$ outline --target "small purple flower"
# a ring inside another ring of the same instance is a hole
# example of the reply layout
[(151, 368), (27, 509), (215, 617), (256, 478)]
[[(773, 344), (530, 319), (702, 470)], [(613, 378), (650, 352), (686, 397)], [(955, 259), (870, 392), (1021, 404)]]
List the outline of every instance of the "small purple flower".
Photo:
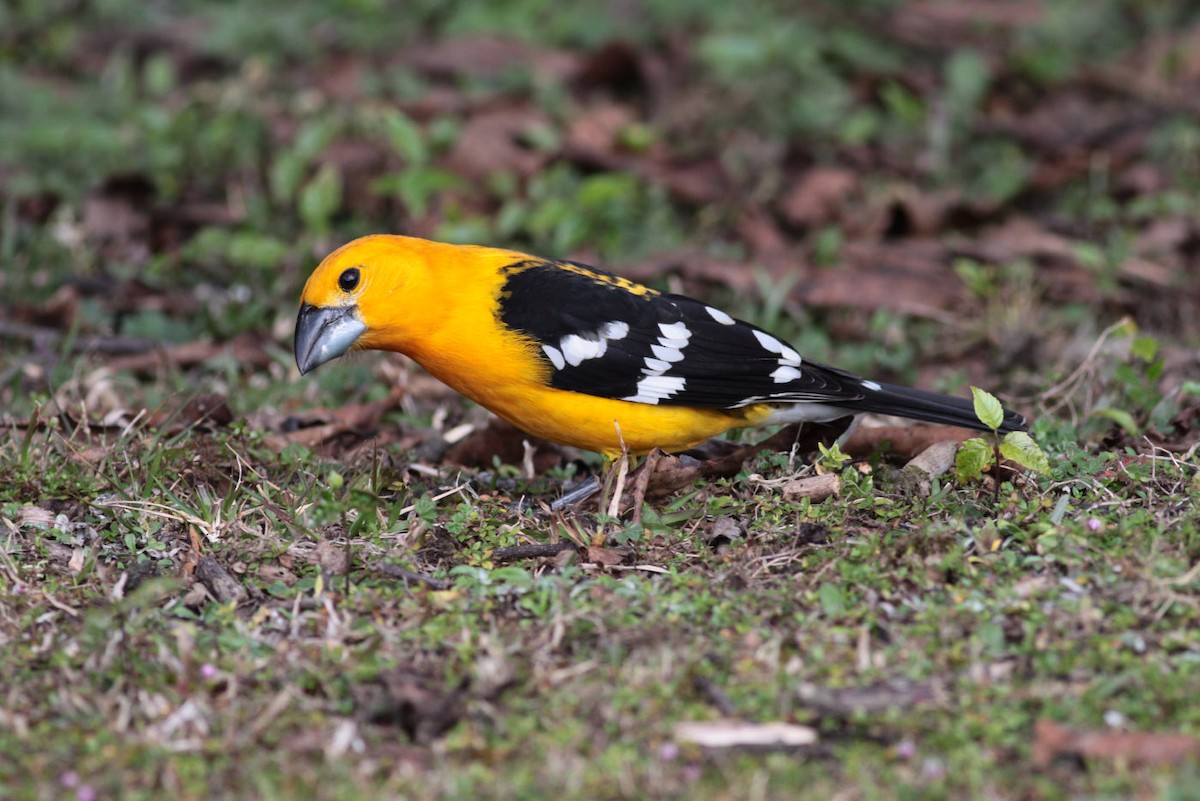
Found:
[(1097, 518), (1093, 517), (1087, 520), (1086, 527), (1093, 533), (1099, 532), (1103, 526), (1102, 521)]
[(91, 785), (86, 784), (79, 787), (76, 794), (77, 801), (96, 801), (97, 797), (97, 793)]
[(201, 677), (206, 680), (211, 680), (217, 677), (218, 673), (218, 669), (213, 664), (205, 662), (201, 667), (200, 670)]
[(910, 760), (916, 756), (917, 750), (916, 743), (912, 740), (907, 738), (898, 742), (895, 747), (895, 753), (897, 757), (902, 760)]
[(79, 776), (74, 770), (69, 770), (62, 774), (60, 781), (64, 787), (71, 788), (77, 787), (79, 784)]
[(675, 760), (679, 754), (679, 748), (677, 744), (673, 742), (665, 742), (660, 746), (658, 755), (660, 760), (664, 762), (669, 762)]

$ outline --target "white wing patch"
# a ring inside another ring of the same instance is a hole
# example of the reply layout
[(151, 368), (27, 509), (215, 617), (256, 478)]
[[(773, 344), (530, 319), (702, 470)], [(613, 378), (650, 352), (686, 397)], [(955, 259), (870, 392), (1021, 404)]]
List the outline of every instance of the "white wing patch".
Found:
[(629, 324), (623, 321), (610, 321), (599, 327), (595, 334), (570, 334), (560, 339), (558, 348), (544, 344), (542, 348), (557, 370), (564, 369), (565, 365), (578, 366), (588, 359), (599, 358), (606, 353), (609, 341), (620, 340), (629, 334)]
[(635, 395), (623, 398), (623, 400), (648, 404), (656, 404), (684, 390), (686, 385), (685, 378), (676, 376), (654, 375), (646, 377), (639, 381), (636, 387), (637, 391)]
[(588, 339), (576, 334), (570, 334), (560, 339), (560, 348), (567, 363), (573, 366), (579, 366), (584, 360), (602, 357), (607, 349), (608, 342), (605, 338)]
[(650, 346), (656, 358), (655, 361), (667, 362), (668, 363), (681, 361), (684, 357), (682, 350), (678, 347), (674, 346), (665, 346), (658, 344)]
[(753, 334), (763, 348), (772, 353), (782, 353), (784, 346), (782, 342), (773, 336), (763, 331), (757, 329), (753, 329)]
[(670, 324), (659, 324), (660, 335), (656, 343), (651, 346), (652, 355), (646, 356), (643, 361), (642, 378), (636, 386), (636, 394), (622, 398), (627, 401), (656, 405), (661, 401), (681, 392), (685, 389), (686, 381), (683, 377), (665, 375), (672, 365), (684, 359), (684, 350), (693, 334), (683, 322), (677, 322)]
[(863, 387), (869, 390), (874, 391), (881, 391), (881, 385), (877, 382), (869, 380), (863, 380), (861, 383)]
[(562, 352), (558, 349), (551, 345), (543, 344), (542, 349), (543, 351), (557, 370), (562, 370), (566, 363)]
[(730, 315), (718, 309), (709, 306), (705, 306), (705, 311), (717, 322), (723, 325), (735, 325), (735, 320)]
[(598, 333), (603, 339), (612, 340), (619, 340), (624, 338), (628, 334), (630, 329), (629, 324), (623, 321), (612, 321), (605, 324), (599, 328)]
[(775, 383), (785, 383), (798, 380), (802, 377), (801, 371), (795, 367), (784, 365), (779, 367), (770, 374)]

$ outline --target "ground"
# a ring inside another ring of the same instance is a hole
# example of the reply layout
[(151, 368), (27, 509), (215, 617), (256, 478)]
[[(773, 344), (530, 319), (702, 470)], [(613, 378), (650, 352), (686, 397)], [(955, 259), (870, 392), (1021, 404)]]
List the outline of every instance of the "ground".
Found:
[[(0, 798), (874, 798), (1200, 798), (1200, 527), (1200, 358), (1200, 18), (1183, 4), (996, 0), (725, 5), (649, 2), (458, 4), (364, 0), (171, 4), (50, 0), (0, 9), (0, 484)], [(982, 386), (1028, 415), (1049, 472), (1009, 464), (978, 477), (914, 474), (907, 459), (951, 434), (862, 427), (841, 452), (811, 455), (784, 434), (755, 456), (718, 470), (665, 462), (644, 506), (551, 508), (563, 491), (604, 469), (598, 457), (532, 441), (497, 423), (398, 356), (367, 353), (298, 377), (290, 350), (300, 285), (323, 255), (354, 236), (381, 230), (496, 245), (588, 262), (722, 307), (788, 338), (804, 355), (881, 379), (958, 393)], [(839, 491), (819, 501), (801, 491), (818, 472)]]

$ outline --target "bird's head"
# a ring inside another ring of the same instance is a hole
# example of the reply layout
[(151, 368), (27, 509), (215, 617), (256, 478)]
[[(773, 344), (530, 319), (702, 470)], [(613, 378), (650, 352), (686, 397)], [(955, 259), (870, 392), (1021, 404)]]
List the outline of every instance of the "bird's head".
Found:
[(379, 235), (364, 237), (348, 243), (325, 258), (309, 277), (303, 290), (295, 332), (294, 349), (297, 365), (302, 375), (351, 350), (366, 349), (400, 350), (395, 343), (402, 342), (408, 327), (420, 324), (420, 319), (428, 310), (422, 308), (419, 284), (426, 275), (422, 241), (404, 237)]

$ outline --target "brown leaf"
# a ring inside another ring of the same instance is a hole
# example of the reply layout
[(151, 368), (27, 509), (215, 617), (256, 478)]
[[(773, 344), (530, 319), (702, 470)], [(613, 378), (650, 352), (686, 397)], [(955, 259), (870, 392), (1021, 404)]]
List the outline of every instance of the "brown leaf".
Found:
[(327, 540), (321, 540), (317, 545), (315, 551), (315, 562), (322, 571), (338, 576), (347, 574), (351, 566), (351, 557), (346, 545), (337, 543)]
[(844, 168), (831, 166), (819, 166), (804, 172), (784, 191), (778, 202), (779, 210), (785, 221), (794, 226), (810, 229), (826, 225), (838, 219), (847, 200), (859, 185), (857, 174)]
[(124, 246), (135, 240), (143, 243), (149, 228), (149, 217), (146, 210), (154, 194), (154, 185), (142, 176), (119, 175), (110, 178), (84, 200), (82, 227), (85, 236), (95, 244), (114, 244)]
[(628, 548), (608, 548), (597, 546), (589, 546), (584, 549), (583, 558), (584, 562), (596, 564), (607, 567), (623, 564), (632, 554), (632, 550)]
[(932, 478), (943, 474), (953, 467), (959, 444), (959, 440), (944, 440), (931, 444), (905, 465), (900, 474), (897, 483), (901, 490), (922, 496), (928, 496), (932, 491)]
[(219, 356), (229, 355), (248, 371), (265, 368), (274, 362), (272, 357), (267, 353), (262, 335), (250, 331), (224, 342), (198, 341), (169, 346), (146, 352), (112, 358), (106, 362), (107, 367), (114, 372), (124, 371), (146, 373), (168, 367), (185, 368), (206, 362)]
[(593, 158), (602, 161), (612, 157), (613, 151), (618, 149), (620, 133), (637, 119), (633, 111), (629, 106), (612, 103), (591, 105), (572, 118), (566, 132), (564, 147), (574, 154), (594, 154)]
[(1173, 765), (1200, 758), (1200, 739), (1189, 735), (1138, 731), (1084, 730), (1073, 729), (1046, 718), (1035, 722), (1032, 754), (1035, 764), (1044, 769), (1061, 756), (1073, 755), (1086, 759), (1095, 759), (1121, 762), (1135, 767)]
[(840, 489), (840, 477), (832, 473), (813, 476), (788, 481), (784, 484), (781, 491), (782, 496), (785, 500), (794, 501), (807, 498), (814, 502), (819, 502), (839, 493)]
[(236, 578), (222, 565), (212, 557), (205, 556), (200, 558), (194, 572), (195, 578), (202, 583), (217, 601), (221, 603), (240, 603), (248, 598), (248, 592)]
[(893, 242), (848, 242), (842, 249), (841, 258), (836, 269), (815, 271), (797, 291), (805, 305), (866, 309), (889, 309), (917, 316), (938, 317), (945, 311), (961, 309), (966, 299), (963, 285), (953, 270), (951, 258), (946, 246), (938, 240), (910, 238)]
[(536, 77), (560, 83), (568, 79), (578, 68), (579, 56), (529, 44), (520, 40), (499, 35), (482, 34), (441, 40), (429, 39), (427, 44), (409, 48), (401, 54), (400, 59), (415, 68), (438, 78), (454, 78), (464, 75), (476, 75), (493, 77), (511, 68), (529, 69)]
[(278, 582), (290, 587), (298, 581), (298, 576), (287, 568), (281, 565), (269, 564), (264, 564), (259, 566), (258, 571), (259, 578), (265, 582), (271, 583)]
[(728, 180), (724, 169), (715, 157), (685, 162), (649, 165), (646, 173), (650, 179), (662, 184), (675, 200), (682, 203), (700, 206), (715, 203), (728, 196)]
[(886, 27), (903, 40), (921, 45), (947, 49), (968, 44), (992, 44), (1001, 39), (996, 29), (1008, 30), (1037, 24), (1045, 14), (1045, 0), (915, 0), (896, 8)]
[(70, 284), (62, 285), (49, 299), (40, 305), (31, 307), (18, 305), (13, 312), (14, 319), (36, 326), (59, 330), (68, 330), (72, 328), (78, 317), (80, 298), (80, 293), (77, 287)]
[(491, 418), (485, 428), (477, 429), (464, 439), (451, 447), (444, 457), (445, 462), (470, 467), (491, 468), (498, 457), (503, 464), (521, 465), (525, 457), (525, 443), (529, 442), (534, 449), (532, 460), (535, 473), (540, 474), (562, 463), (563, 455), (558, 446), (551, 442), (526, 433), (512, 424), (498, 418)]
[(538, 125), (549, 126), (549, 120), (541, 111), (532, 106), (517, 105), (483, 112), (470, 117), (463, 127), (451, 150), (443, 159), (443, 167), (480, 187), (492, 175), (498, 172), (512, 172), (523, 179), (530, 177), (540, 169), (549, 158), (547, 154), (535, 150), (524, 143), (523, 139), (532, 128)]
[(190, 428), (200, 426), (211, 428), (227, 426), (233, 421), (234, 417), (226, 398), (220, 395), (210, 393), (197, 395), (191, 398), (179, 409), (159, 412), (149, 416), (149, 425), (157, 427), (166, 426), (168, 432), (178, 432)]
[(843, 452), (858, 457), (867, 456), (885, 446), (888, 454), (900, 459), (910, 460), (932, 447), (945, 442), (957, 443), (976, 435), (969, 430), (954, 426), (920, 424), (901, 426), (858, 426), (842, 446)]

